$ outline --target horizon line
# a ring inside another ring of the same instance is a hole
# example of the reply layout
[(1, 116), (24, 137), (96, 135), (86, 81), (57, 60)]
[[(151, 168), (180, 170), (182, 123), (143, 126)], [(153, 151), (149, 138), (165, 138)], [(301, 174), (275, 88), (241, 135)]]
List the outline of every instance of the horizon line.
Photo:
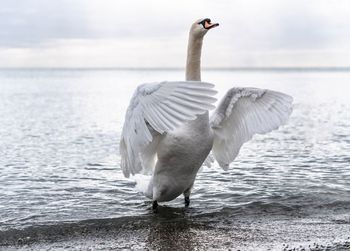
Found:
[[(202, 70), (213, 71), (350, 71), (350, 66), (289, 66), (269, 66), (267, 67), (202, 67)], [(132, 71), (141, 70), (168, 71), (176, 71), (185, 70), (185, 67), (104, 67), (99, 66), (95, 67), (0, 67), (0, 70), (102, 70), (100, 71), (107, 70), (105, 71), (114, 70), (125, 70)]]

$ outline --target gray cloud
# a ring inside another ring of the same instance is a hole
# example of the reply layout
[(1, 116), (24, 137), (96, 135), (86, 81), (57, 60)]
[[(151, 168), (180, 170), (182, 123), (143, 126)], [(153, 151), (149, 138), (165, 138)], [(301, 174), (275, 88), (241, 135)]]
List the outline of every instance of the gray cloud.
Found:
[[(130, 0), (126, 1), (108, 0), (2, 0), (0, 11), (0, 63), (4, 66), (58, 65), (63, 66), (67, 64), (80, 66), (97, 64), (107, 66), (142, 66), (153, 65), (182, 66), (187, 39), (188, 29), (191, 23), (198, 18), (209, 17), (222, 25), (206, 38), (205, 48), (207, 52), (203, 57), (210, 57), (210, 66), (255, 65), (261, 63), (272, 65), (284, 64), (290, 65), (306, 63), (310, 65), (320, 64), (319, 59), (326, 55), (338, 64), (350, 64), (347, 54), (350, 50), (350, 32), (348, 28), (350, 4), (347, 0), (338, 0), (335, 5), (332, 1), (322, 0), (288, 0), (284, 1), (272, 0), (238, 0), (234, 1), (228, 0), (215, 1), (207, 0), (180, 0), (173, 2), (158, 0)], [(126, 58), (125, 55), (134, 55)], [(163, 58), (164, 53), (168, 56)]]
[[(7, 0), (3, 0), (0, 12), (0, 46), (5, 47), (33, 47), (42, 46), (46, 41), (57, 39), (94, 39), (103, 38), (103, 39), (128, 37), (135, 38), (154, 36), (160, 35), (165, 36), (172, 36), (181, 32), (181, 19), (172, 16), (166, 17), (157, 14), (156, 10), (144, 3), (140, 1), (134, 1), (130, 5), (117, 4), (110, 6), (105, 16), (100, 12), (94, 20), (90, 15), (95, 14), (93, 9), (86, 8), (90, 2), (79, 0), (74, 1), (64, 0), (57, 1), (37, 0), (23, 0), (19, 1)], [(139, 14), (144, 10), (143, 16)], [(132, 8), (133, 5), (138, 7)], [(108, 8), (108, 1), (106, 5)]]
[(75, 2), (66, 0), (58, 1), (32, 0), (26, 1), (16, 1), (6, 0), (2, 2), (0, 14), (0, 46), (15, 47), (39, 46), (44, 41), (51, 39), (74, 38), (82, 38), (91, 37), (91, 31), (87, 25), (83, 14), (76, 5), (71, 4)]
[(299, 6), (295, 9), (290, 9), (284, 10), (284, 14), (280, 16), (279, 20), (280, 24), (280, 28), (273, 34), (272, 46), (278, 49), (290, 50), (291, 49), (316, 49), (321, 47), (326, 44), (332, 39), (330, 31), (333, 29), (321, 15), (317, 15), (313, 13), (309, 9), (301, 8), (303, 6)]

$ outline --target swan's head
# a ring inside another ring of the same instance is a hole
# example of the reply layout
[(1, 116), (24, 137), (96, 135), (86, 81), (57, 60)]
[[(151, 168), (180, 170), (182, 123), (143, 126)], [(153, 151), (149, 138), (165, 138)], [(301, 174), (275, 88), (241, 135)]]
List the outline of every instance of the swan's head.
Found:
[(217, 23), (211, 23), (211, 20), (208, 18), (203, 18), (205, 19), (200, 19), (195, 22), (192, 26), (190, 32), (193, 35), (197, 37), (203, 37), (208, 31), (209, 30), (215, 27), (219, 26), (219, 24)]

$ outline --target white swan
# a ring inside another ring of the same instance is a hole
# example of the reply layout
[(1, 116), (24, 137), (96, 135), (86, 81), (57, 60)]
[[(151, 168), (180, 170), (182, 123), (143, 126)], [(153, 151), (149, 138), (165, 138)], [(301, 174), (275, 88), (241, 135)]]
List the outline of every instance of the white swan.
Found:
[(185, 205), (189, 206), (189, 198), (198, 170), (206, 159), (211, 151), (221, 167), (227, 169), (229, 165), (236, 157), (242, 144), (250, 139), (257, 133), (266, 133), (277, 128), (286, 122), (292, 110), (292, 98), (285, 94), (278, 92), (253, 88), (233, 88), (229, 90), (218, 106), (209, 120), (208, 110), (214, 108), (212, 104), (217, 100), (212, 96), (216, 94), (211, 83), (200, 82), (200, 60), (203, 37), (209, 29), (218, 26), (218, 24), (212, 24), (210, 19), (203, 19), (196, 22), (192, 25), (189, 36), (186, 72), (186, 81), (180, 82), (165, 82), (140, 85), (136, 90), (131, 100), (127, 110), (120, 143), (121, 165), (125, 177), (139, 173), (150, 175), (151, 178), (145, 195), (153, 200), (153, 210), (157, 208), (157, 202), (170, 201), (184, 193), (185, 198)]

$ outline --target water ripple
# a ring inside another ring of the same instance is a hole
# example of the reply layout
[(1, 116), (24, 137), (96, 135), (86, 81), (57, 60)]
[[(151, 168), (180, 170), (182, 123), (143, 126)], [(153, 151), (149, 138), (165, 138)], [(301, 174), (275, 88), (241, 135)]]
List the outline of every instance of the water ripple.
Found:
[[(0, 230), (44, 224), (136, 215), (147, 215), (150, 211), (150, 201), (134, 189), (135, 181), (124, 178), (119, 167), (118, 145), (124, 114), (130, 96), (140, 79), (146, 77), (135, 72), (111, 72), (105, 76), (100, 72), (86, 72), (38, 73), (10, 75), (0, 71), (0, 136), (1, 140), (0, 149)], [(255, 82), (257, 87), (274, 89), (290, 93), (295, 99), (294, 111), (287, 125), (267, 135), (258, 135), (243, 146), (239, 155), (227, 173), (216, 165), (199, 173), (192, 196), (192, 206), (189, 210), (189, 215), (223, 214), (240, 215), (266, 212), (271, 214), (288, 213), (292, 214), (339, 213), (350, 210), (350, 132), (350, 100), (340, 95), (346, 83), (350, 81), (350, 74), (344, 74), (342, 83), (334, 83), (331, 75), (298, 77), (287, 74), (254, 75), (225, 72), (225, 77), (216, 72), (207, 72), (207, 80), (218, 78), (217, 89), (223, 94), (231, 85), (233, 79), (246, 83)], [(172, 211), (175, 215), (182, 214), (183, 198), (165, 204), (162, 209)], [(183, 79), (178, 72), (153, 72), (152, 78), (157, 79), (168, 78)], [(327, 87), (331, 82), (333, 91), (329, 92)], [(288, 79), (299, 79), (297, 84)], [(259, 81), (260, 77), (269, 83)]]

